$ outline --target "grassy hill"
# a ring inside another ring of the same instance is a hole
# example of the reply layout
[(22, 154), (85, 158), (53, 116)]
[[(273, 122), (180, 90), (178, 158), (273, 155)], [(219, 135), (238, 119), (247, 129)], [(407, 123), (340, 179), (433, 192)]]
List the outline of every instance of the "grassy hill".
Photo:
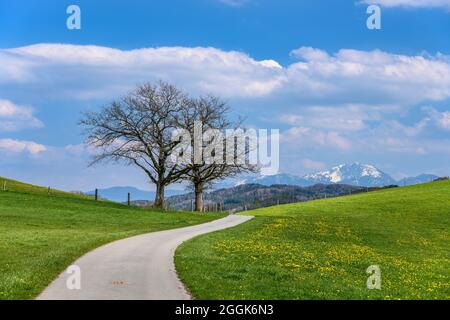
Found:
[[(77, 258), (94, 248), (117, 239), (143, 233), (186, 226), (210, 221), (220, 216), (178, 212), (173, 213), (129, 207), (108, 201), (95, 202), (89, 197), (53, 190), (48, 194), (48, 189), (11, 180), (0, 178), (0, 299), (30, 299), (37, 295), (61, 272)], [(3, 181), (7, 181), (7, 191), (3, 191)]]
[[(450, 253), (448, 249), (450, 237), (450, 181), (442, 181), (415, 186), (392, 189), (337, 198), (271, 207), (248, 212), (254, 219), (238, 227), (198, 237), (184, 244), (177, 250), (176, 265), (181, 278), (196, 298), (203, 299), (450, 299)], [(381, 268), (382, 283), (381, 290), (368, 290), (366, 284), (368, 276), (366, 269), (373, 264)]]

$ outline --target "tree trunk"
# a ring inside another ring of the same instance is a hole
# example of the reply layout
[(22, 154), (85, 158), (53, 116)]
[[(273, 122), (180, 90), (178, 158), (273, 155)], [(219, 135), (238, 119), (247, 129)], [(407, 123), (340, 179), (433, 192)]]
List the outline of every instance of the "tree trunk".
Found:
[(155, 199), (154, 206), (158, 208), (164, 209), (164, 186), (160, 184), (157, 184), (156, 194)]
[(197, 183), (199, 184), (195, 184), (195, 211), (202, 212), (204, 211), (203, 196), (203, 184), (201, 183)]

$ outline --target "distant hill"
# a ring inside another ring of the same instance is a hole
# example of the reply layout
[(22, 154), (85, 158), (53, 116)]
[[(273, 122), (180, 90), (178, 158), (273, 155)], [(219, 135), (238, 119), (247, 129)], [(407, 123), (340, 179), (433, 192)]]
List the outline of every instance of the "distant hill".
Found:
[[(126, 186), (122, 187), (114, 187), (102, 189), (99, 189), (99, 197), (113, 201), (120, 202), (126, 202), (127, 200), (128, 193), (131, 193), (131, 197), (133, 200), (137, 200), (154, 201), (155, 195), (155, 191), (147, 191), (138, 189), (134, 187)], [(171, 190), (169, 189), (165, 191), (165, 196), (169, 196), (178, 195), (186, 192), (182, 190)], [(94, 195), (96, 191), (90, 191), (85, 194), (90, 195)]]
[(438, 176), (431, 174), (424, 174), (414, 177), (410, 177), (399, 180), (397, 183), (399, 186), (403, 186), (414, 185), (429, 182), (433, 181), (439, 178)]
[[(216, 190), (205, 194), (204, 199), (205, 205), (212, 204), (221, 204), (223, 210), (235, 212), (270, 206), (273, 205), (307, 201), (320, 198), (339, 196), (366, 191), (367, 188), (338, 184), (328, 185), (318, 184), (313, 186), (305, 187), (286, 185), (278, 185), (266, 186), (258, 184), (244, 184), (232, 188)], [(166, 199), (171, 209), (184, 210), (190, 210), (194, 196), (192, 192), (188, 194), (173, 196)], [(141, 202), (141, 205), (146, 204)]]

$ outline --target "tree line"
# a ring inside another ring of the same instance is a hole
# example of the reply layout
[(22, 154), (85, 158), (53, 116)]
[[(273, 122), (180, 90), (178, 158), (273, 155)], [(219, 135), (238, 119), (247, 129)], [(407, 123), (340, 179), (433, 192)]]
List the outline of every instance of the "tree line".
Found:
[[(80, 123), (85, 128), (86, 143), (97, 150), (90, 164), (92, 165), (107, 161), (121, 162), (141, 169), (156, 187), (155, 207), (164, 208), (164, 189), (171, 184), (186, 180), (195, 193), (195, 211), (203, 211), (203, 192), (214, 182), (247, 171), (257, 171), (256, 166), (242, 160), (249, 156), (251, 150), (247, 147), (238, 146), (239, 137), (235, 135), (230, 137), (219, 134), (213, 135), (208, 133), (233, 129), (237, 132), (245, 132), (241, 128), (242, 120), (231, 121), (230, 116), (230, 106), (220, 98), (212, 95), (193, 97), (174, 85), (160, 81), (138, 86), (135, 90), (103, 107), (100, 111), (93, 111), (84, 113)], [(185, 135), (179, 135), (180, 130)]]

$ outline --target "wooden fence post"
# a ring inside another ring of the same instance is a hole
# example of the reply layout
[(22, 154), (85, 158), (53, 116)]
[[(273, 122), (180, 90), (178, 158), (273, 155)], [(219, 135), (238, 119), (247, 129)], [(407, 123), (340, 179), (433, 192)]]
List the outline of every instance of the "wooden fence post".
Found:
[(128, 193), (128, 201), (127, 199), (128, 206), (131, 206), (131, 193)]
[(3, 184), (3, 191), (6, 191), (7, 190), (6, 185), (7, 187), (7, 181), (5, 180)]
[(95, 201), (98, 201), (98, 189), (95, 189)]

